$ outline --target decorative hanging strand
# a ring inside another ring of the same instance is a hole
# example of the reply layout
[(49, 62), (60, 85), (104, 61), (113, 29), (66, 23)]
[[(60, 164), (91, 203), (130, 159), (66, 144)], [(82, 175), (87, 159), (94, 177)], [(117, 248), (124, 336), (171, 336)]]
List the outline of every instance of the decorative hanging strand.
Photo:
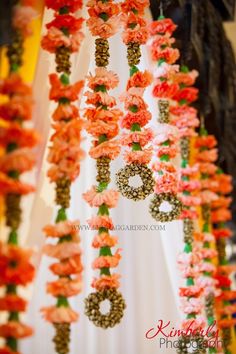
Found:
[(50, 265), (50, 269), (57, 279), (47, 283), (47, 293), (55, 297), (57, 301), (55, 306), (45, 307), (42, 311), (45, 319), (53, 324), (56, 333), (54, 337), (55, 349), (57, 353), (62, 354), (69, 353), (70, 335), (70, 324), (78, 320), (78, 314), (70, 307), (69, 298), (80, 293), (82, 286), (82, 272), (80, 240), (78, 233), (78, 221), (72, 222), (68, 220), (66, 210), (70, 205), (70, 190), (71, 184), (78, 176), (80, 172), (80, 162), (85, 153), (80, 148), (82, 123), (77, 107), (72, 102), (78, 100), (83, 84), (82, 80), (71, 85), (70, 80), (71, 64), (70, 59), (72, 54), (78, 52), (84, 36), (81, 30), (83, 19), (75, 17), (74, 13), (82, 8), (82, 0), (46, 0), (47, 8), (54, 10), (54, 19), (46, 25), (47, 31), (42, 40), (42, 47), (49, 52), (55, 54), (56, 73), (50, 74), (49, 78), (51, 86), (49, 98), (58, 104), (52, 116), (54, 133), (51, 137), (51, 144), (49, 148), (48, 161), (51, 165), (48, 171), (48, 176), (51, 183), (55, 183), (56, 205), (59, 207), (55, 224), (43, 227), (47, 238), (57, 239), (57, 243), (44, 245), (44, 253), (48, 256), (54, 258), (58, 261)]
[(4, 293), (1, 293), (0, 302), (0, 311), (7, 311), (7, 321), (0, 324), (0, 337), (5, 339), (3, 346), (0, 349), (1, 354), (18, 354), (18, 341), (33, 334), (32, 328), (22, 322), (21, 316), (26, 310), (27, 302), (19, 292), (19, 287), (26, 287), (33, 279), (35, 270), (31, 262), (32, 251), (21, 246), (22, 242), (19, 233), (19, 228), (22, 221), (21, 198), (25, 195), (34, 191), (34, 187), (21, 181), (21, 177), (23, 173), (29, 171), (35, 166), (35, 157), (31, 149), (38, 143), (38, 136), (34, 130), (25, 127), (25, 122), (31, 120), (33, 103), (31, 87), (23, 81), (20, 70), (23, 64), (24, 44), (26, 38), (32, 34), (31, 29), (31, 20), (35, 17), (36, 13), (32, 7), (22, 0), (17, 2), (13, 9), (13, 16), (12, 23), (13, 27), (12, 42), (7, 49), (7, 57), (9, 65), (9, 74), (7, 78), (0, 81), (0, 93), (4, 98), (3, 102), (0, 106), (0, 145), (1, 149), (0, 164), (0, 194), (4, 195), (5, 207), (5, 220), (6, 224), (10, 230), (6, 243), (0, 242), (0, 286), (4, 288)]
[(235, 325), (236, 321), (232, 316), (236, 311), (236, 305), (229, 300), (235, 300), (236, 296), (231, 290), (231, 285), (230, 274), (236, 271), (236, 265), (229, 265), (226, 255), (226, 239), (232, 235), (232, 231), (228, 228), (226, 223), (231, 220), (232, 216), (229, 209), (232, 201), (232, 198), (228, 196), (233, 189), (231, 176), (224, 174), (222, 170), (218, 168), (215, 175), (215, 179), (218, 183), (214, 191), (218, 194), (218, 199), (214, 200), (211, 205), (211, 215), (213, 226), (213, 235), (215, 236), (218, 253), (218, 264), (216, 278), (218, 282), (217, 287), (220, 291), (216, 299), (216, 310), (219, 320), (219, 327), (221, 330), (221, 334), (223, 342), (223, 349), (226, 354), (232, 354), (230, 347), (232, 343), (232, 331)]
[[(122, 38), (127, 47), (127, 53), (128, 63), (130, 67), (130, 78), (127, 84), (126, 91), (122, 96), (120, 100), (124, 102), (125, 108), (128, 111), (121, 121), (121, 127), (130, 131), (128, 133), (124, 133), (121, 139), (121, 144), (130, 148), (125, 151), (124, 158), (127, 164), (124, 168), (117, 172), (117, 176), (116, 181), (118, 189), (124, 197), (135, 201), (142, 200), (153, 193), (154, 183), (152, 171), (147, 167), (152, 157), (152, 148), (148, 145), (153, 138), (153, 134), (151, 128), (144, 128), (151, 118), (151, 114), (148, 110), (148, 107), (143, 98), (145, 88), (151, 84), (152, 80), (152, 76), (149, 71), (140, 72), (137, 66), (139, 64), (141, 55), (140, 46), (146, 43), (148, 36), (147, 24), (143, 17), (145, 8), (149, 5), (149, 1), (140, 1), (124, 1), (122, 4), (122, 20), (124, 27)], [(135, 187), (130, 185), (130, 177), (139, 176), (142, 182), (141, 186)]]
[[(178, 151), (177, 146), (177, 142), (179, 138), (179, 134), (178, 129), (170, 125), (170, 107), (171, 101), (178, 90), (178, 84), (173, 81), (174, 75), (179, 69), (178, 65), (173, 65), (179, 57), (179, 50), (173, 48), (173, 44), (176, 40), (170, 36), (176, 30), (176, 26), (171, 19), (167, 19), (162, 15), (158, 20), (151, 23), (149, 27), (150, 34), (152, 37), (149, 44), (150, 46), (151, 57), (153, 61), (157, 62), (157, 68), (155, 72), (154, 86), (153, 91), (153, 96), (158, 99), (159, 119), (158, 133), (156, 139), (154, 139), (154, 147), (156, 159), (152, 164), (152, 168), (155, 173), (155, 194), (150, 204), (150, 212), (152, 216), (156, 221), (167, 222), (177, 219), (180, 214), (182, 209), (182, 205), (177, 196), (178, 188), (178, 176), (177, 171), (171, 160), (176, 156)], [(168, 202), (172, 207), (170, 211), (161, 211), (162, 202)]]
[[(195, 146), (197, 149), (196, 160), (199, 164), (201, 185), (201, 205), (202, 223), (203, 247), (201, 251), (203, 259), (202, 272), (203, 270), (202, 276), (198, 282), (204, 287), (205, 303), (205, 309), (208, 326), (214, 325), (216, 318), (215, 308), (216, 284), (215, 274), (216, 272), (216, 267), (214, 263), (214, 260), (217, 255), (215, 240), (212, 234), (211, 204), (217, 199), (217, 196), (215, 190), (218, 184), (213, 178), (217, 169), (214, 163), (217, 159), (218, 156), (216, 147), (217, 142), (214, 136), (208, 134), (205, 128), (201, 126), (200, 134), (196, 139)], [(208, 353), (217, 353), (220, 348), (213, 347), (208, 349)]]
[[(95, 74), (88, 75), (88, 87), (92, 90), (85, 93), (87, 97), (86, 103), (90, 106), (86, 109), (85, 114), (87, 121), (86, 128), (88, 133), (93, 136), (94, 141), (89, 153), (92, 158), (96, 160), (98, 185), (91, 188), (88, 192), (84, 193), (84, 198), (91, 207), (98, 207), (98, 213), (89, 220), (90, 227), (98, 232), (94, 238), (92, 244), (95, 249), (99, 250), (99, 254), (93, 263), (93, 269), (100, 270), (100, 276), (94, 279), (91, 286), (97, 290), (90, 294), (85, 300), (85, 313), (88, 317), (95, 325), (104, 329), (114, 326), (120, 322), (123, 316), (125, 307), (125, 302), (121, 294), (117, 289), (120, 285), (119, 279), (120, 275), (111, 272), (111, 268), (117, 267), (121, 258), (119, 249), (113, 254), (111, 248), (116, 246), (118, 242), (117, 237), (111, 235), (109, 231), (114, 228), (112, 220), (110, 216), (110, 209), (116, 207), (119, 198), (119, 194), (116, 190), (108, 189), (110, 181), (110, 161), (116, 159), (120, 152), (119, 140), (115, 139), (119, 132), (118, 121), (123, 114), (119, 109), (115, 108), (116, 102), (115, 98), (109, 95), (108, 91), (115, 88), (118, 84), (119, 80), (117, 74), (111, 71), (108, 71), (106, 67), (109, 63), (109, 44), (108, 39), (115, 34), (118, 30), (120, 22), (120, 5), (108, 0), (109, 1), (89, 1), (87, 5), (90, 17), (86, 22), (93, 36), (99, 37), (95, 40), (96, 49), (95, 54), (96, 65)], [(100, 304), (107, 299), (110, 303), (110, 312), (103, 314), (100, 309)]]
[[(179, 186), (180, 198), (183, 205), (183, 209), (180, 217), (183, 221), (184, 245), (184, 251), (179, 257), (178, 261), (186, 283), (185, 287), (181, 287), (179, 293), (182, 303), (182, 311), (186, 314), (186, 318), (182, 323), (182, 329), (187, 330), (192, 322), (196, 331), (196, 335), (182, 336), (179, 341), (180, 345), (177, 353), (186, 353), (191, 352), (191, 343), (195, 341), (197, 343), (198, 353), (205, 354), (207, 349), (204, 345), (205, 338), (200, 335), (200, 330), (205, 327), (206, 323), (204, 316), (202, 315), (203, 309), (203, 304), (202, 300), (203, 292), (203, 287), (197, 283), (201, 273), (202, 261), (201, 247), (202, 243), (200, 239), (196, 239), (195, 222), (199, 218), (198, 207), (202, 201), (199, 196), (201, 184), (197, 179), (199, 173), (197, 164), (193, 165), (191, 162), (191, 140), (196, 134), (195, 129), (200, 123), (197, 117), (197, 111), (189, 105), (197, 96), (197, 89), (190, 87), (194, 84), (198, 74), (195, 70), (190, 71), (187, 67), (183, 66), (174, 76), (174, 81), (178, 84), (179, 88), (178, 92), (174, 96), (178, 103), (177, 105), (171, 107), (171, 124), (174, 124), (179, 130), (180, 135), (181, 157), (181, 180)], [(183, 89), (185, 92), (185, 97), (183, 94)], [(193, 93), (192, 97), (189, 93)]]

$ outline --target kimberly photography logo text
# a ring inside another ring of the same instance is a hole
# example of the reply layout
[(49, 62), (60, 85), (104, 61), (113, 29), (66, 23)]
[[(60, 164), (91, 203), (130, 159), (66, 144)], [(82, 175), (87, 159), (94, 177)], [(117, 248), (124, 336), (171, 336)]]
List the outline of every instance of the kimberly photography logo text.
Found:
[(185, 329), (178, 329), (172, 326), (170, 321), (166, 322), (160, 319), (157, 323), (155, 327), (149, 328), (145, 334), (147, 340), (157, 340), (158, 346), (162, 349), (175, 349), (182, 348), (184, 342), (180, 339), (186, 338), (186, 347), (193, 353), (198, 353), (198, 350), (202, 349), (211, 348), (220, 348), (223, 346), (223, 342), (220, 338), (219, 331), (216, 327), (216, 320), (209, 326), (205, 328), (200, 327), (195, 325), (195, 320), (193, 319)]
[[(147, 231), (149, 232), (166, 231), (166, 227), (165, 225), (151, 224), (153, 225), (145, 224), (115, 224), (113, 230), (116, 231), (127, 231), (131, 232), (138, 231), (142, 231), (146, 232)], [(87, 231), (96, 230), (95, 226), (94, 228), (87, 224), (76, 224), (72, 226), (74, 227), (73, 228), (79, 231)]]

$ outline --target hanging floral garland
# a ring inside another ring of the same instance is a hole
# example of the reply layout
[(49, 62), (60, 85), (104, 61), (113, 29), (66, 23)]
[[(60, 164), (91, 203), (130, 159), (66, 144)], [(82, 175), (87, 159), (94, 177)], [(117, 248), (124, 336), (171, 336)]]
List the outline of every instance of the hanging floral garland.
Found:
[(49, 243), (44, 246), (44, 253), (49, 257), (56, 258), (56, 262), (50, 265), (50, 269), (57, 279), (47, 283), (47, 292), (57, 299), (56, 305), (41, 309), (45, 319), (54, 325), (56, 333), (54, 337), (55, 349), (58, 354), (65, 354), (69, 352), (70, 336), (70, 324), (78, 320), (78, 314), (70, 307), (69, 298), (80, 293), (82, 285), (82, 272), (80, 240), (78, 233), (78, 221), (71, 222), (67, 218), (66, 210), (70, 205), (70, 190), (71, 184), (78, 176), (80, 172), (80, 161), (84, 157), (84, 153), (80, 146), (83, 123), (77, 108), (73, 103), (78, 100), (83, 84), (83, 80), (72, 84), (70, 82), (71, 54), (78, 52), (84, 36), (81, 30), (83, 19), (75, 17), (74, 12), (82, 8), (82, 0), (60, 0), (56, 1), (46, 0), (46, 8), (54, 10), (54, 19), (46, 25), (48, 31), (42, 39), (42, 47), (50, 53), (55, 53), (56, 70), (58, 74), (54, 73), (49, 75), (51, 87), (49, 95), (50, 100), (58, 104), (52, 116), (54, 133), (50, 138), (51, 144), (49, 148), (48, 161), (51, 165), (47, 174), (51, 183), (55, 183), (56, 205), (59, 207), (54, 225), (45, 225), (44, 230), (47, 238), (57, 239), (57, 243)]
[(7, 57), (9, 64), (9, 74), (7, 78), (0, 81), (0, 93), (4, 98), (3, 102), (0, 106), (0, 145), (3, 151), (0, 157), (0, 193), (5, 197), (5, 221), (10, 230), (7, 242), (0, 242), (0, 286), (4, 288), (4, 294), (1, 294), (0, 301), (0, 311), (5, 311), (8, 313), (6, 322), (0, 324), (0, 337), (4, 338), (5, 342), (0, 349), (1, 354), (18, 354), (18, 340), (30, 336), (33, 332), (32, 328), (22, 322), (20, 314), (26, 312), (27, 302), (19, 293), (19, 286), (26, 287), (33, 279), (35, 270), (31, 262), (32, 251), (21, 246), (21, 241), (19, 233), (19, 229), (22, 219), (21, 200), (22, 196), (34, 191), (34, 187), (21, 181), (21, 177), (23, 173), (29, 171), (35, 166), (35, 157), (31, 149), (38, 143), (38, 136), (33, 129), (25, 128), (25, 122), (31, 120), (33, 103), (31, 87), (23, 81), (20, 72), (21, 67), (23, 64), (24, 42), (26, 38), (32, 34), (31, 29), (31, 20), (35, 17), (36, 13), (34, 9), (29, 5), (27, 1), (21, 1), (17, 2), (13, 9), (13, 17), (12, 24), (13, 28), (12, 37), (12, 42), (7, 49)]
[[(195, 237), (195, 220), (199, 218), (198, 207), (202, 201), (199, 196), (201, 184), (197, 179), (199, 166), (191, 164), (191, 158), (190, 154), (192, 137), (196, 136), (195, 128), (200, 124), (197, 115), (197, 111), (190, 105), (194, 98), (197, 98), (197, 91), (193, 86), (198, 75), (195, 70), (189, 71), (188, 67), (182, 66), (179, 71), (174, 74), (173, 81), (178, 84), (179, 90), (174, 96), (178, 103), (176, 106), (171, 106), (171, 123), (177, 127), (181, 138), (180, 142), (181, 150), (181, 178), (179, 186), (179, 191), (181, 194), (180, 199), (183, 205), (183, 209), (180, 217), (183, 221), (184, 243), (184, 252), (179, 256), (178, 261), (180, 268), (186, 281), (186, 286), (180, 288), (179, 294), (181, 298), (183, 312), (186, 314), (186, 318), (182, 323), (182, 327), (185, 331), (192, 322), (196, 332), (205, 327), (205, 319), (202, 315), (203, 309), (202, 297), (203, 293), (203, 287), (197, 283), (201, 273), (202, 255)], [(193, 336), (182, 336), (179, 341), (179, 346), (178, 353), (184, 352), (188, 353), (189, 343), (194, 340), (198, 343), (198, 352), (203, 354), (206, 353), (206, 349), (202, 343), (204, 339), (200, 334)], [(191, 99), (186, 93), (193, 92)], [(185, 97), (182, 91), (185, 90)]]
[[(118, 189), (124, 197), (135, 201), (142, 200), (153, 193), (154, 185), (153, 175), (148, 166), (152, 156), (152, 148), (148, 145), (153, 138), (153, 134), (151, 128), (144, 128), (151, 119), (151, 114), (148, 110), (148, 107), (143, 98), (145, 88), (151, 84), (152, 80), (152, 76), (149, 71), (140, 72), (137, 66), (139, 64), (141, 55), (140, 46), (146, 43), (148, 35), (147, 23), (143, 17), (145, 8), (149, 5), (149, 0), (138, 1), (124, 1), (121, 6), (122, 8), (122, 20), (124, 27), (122, 38), (127, 47), (127, 56), (130, 69), (130, 78), (127, 84), (126, 91), (121, 97), (121, 101), (124, 102), (125, 108), (128, 112), (124, 116), (121, 121), (121, 127), (130, 131), (122, 135), (121, 140), (121, 144), (130, 148), (124, 152), (124, 158), (127, 164), (124, 168), (117, 172), (116, 177), (116, 181)], [(135, 187), (130, 185), (130, 177), (139, 176), (142, 182), (141, 186)]]
[[(218, 266), (216, 276), (216, 280), (218, 281), (217, 288), (221, 289), (221, 292), (216, 299), (216, 311), (218, 315), (218, 322), (221, 329), (224, 351), (226, 354), (230, 354), (232, 353), (229, 348), (232, 343), (232, 328), (235, 324), (236, 320), (231, 317), (236, 311), (236, 306), (229, 301), (225, 295), (225, 294), (229, 295), (231, 293), (231, 285), (230, 274), (236, 270), (235, 265), (229, 265), (226, 255), (226, 239), (233, 234), (226, 224), (232, 217), (229, 207), (232, 201), (232, 198), (228, 196), (232, 189), (232, 177), (228, 175), (224, 174), (222, 170), (218, 168), (215, 175), (215, 179), (218, 183), (217, 187), (213, 189), (218, 195), (218, 199), (212, 202), (211, 209), (211, 215), (213, 226), (213, 235), (215, 236), (218, 253)], [(234, 300), (236, 298), (234, 294)]]
[[(171, 160), (176, 157), (178, 151), (177, 146), (177, 142), (179, 138), (178, 130), (174, 127), (170, 125), (170, 107), (171, 101), (177, 92), (179, 87), (177, 83), (173, 81), (175, 74), (179, 69), (178, 65), (173, 65), (179, 57), (179, 50), (172, 47), (175, 39), (171, 37), (177, 26), (170, 20), (161, 15), (158, 20), (151, 23), (149, 29), (151, 37), (150, 45), (151, 57), (153, 61), (157, 62), (157, 68), (155, 72), (155, 78), (153, 92), (153, 96), (158, 99), (159, 117), (159, 121), (160, 125), (158, 134), (153, 143), (154, 145), (156, 159), (152, 165), (152, 168), (155, 173), (155, 194), (150, 204), (150, 212), (152, 216), (156, 221), (167, 222), (177, 219), (180, 214), (182, 209), (182, 205), (177, 196), (178, 188), (178, 176), (177, 171)], [(161, 211), (161, 204), (166, 201), (172, 206), (171, 211)]]
[[(90, 294), (85, 300), (85, 313), (92, 322), (97, 326), (105, 329), (114, 326), (120, 322), (123, 316), (125, 307), (125, 302), (121, 294), (117, 289), (120, 285), (119, 279), (120, 275), (111, 272), (111, 268), (117, 267), (121, 258), (119, 248), (114, 254), (110, 249), (118, 244), (117, 237), (111, 235), (109, 231), (114, 228), (109, 209), (116, 207), (119, 198), (119, 194), (116, 190), (108, 189), (110, 181), (110, 161), (116, 159), (120, 152), (119, 140), (115, 139), (119, 131), (118, 122), (122, 115), (122, 112), (116, 108), (116, 100), (107, 92), (116, 87), (119, 81), (117, 74), (111, 71), (107, 70), (106, 66), (109, 64), (109, 44), (108, 39), (115, 34), (118, 30), (120, 22), (120, 5), (108, 0), (109, 1), (89, 1), (87, 5), (90, 17), (86, 22), (93, 36), (99, 37), (95, 40), (96, 51), (95, 54), (96, 67), (94, 76), (91, 73), (88, 77), (88, 87), (92, 90), (85, 93), (87, 98), (86, 102), (89, 106), (84, 113), (87, 120), (86, 128), (88, 133), (93, 136), (94, 141), (89, 153), (92, 158), (96, 160), (97, 172), (96, 178), (98, 185), (93, 187), (84, 194), (84, 198), (91, 207), (98, 207), (98, 213), (89, 220), (90, 227), (98, 232), (94, 239), (92, 244), (94, 248), (99, 250), (99, 255), (93, 263), (93, 268), (100, 271), (100, 276), (92, 281), (92, 286), (97, 291)], [(100, 309), (100, 304), (107, 299), (110, 303), (110, 312), (103, 314)]]
[[(200, 134), (196, 139), (195, 146), (197, 150), (196, 156), (196, 160), (199, 164), (201, 187), (201, 204), (202, 224), (203, 246), (201, 251), (203, 259), (203, 262), (201, 270), (203, 271), (202, 276), (199, 280), (199, 283), (204, 287), (205, 303), (205, 309), (208, 325), (212, 325), (216, 319), (215, 308), (215, 296), (217, 295), (216, 286), (216, 279), (214, 278), (216, 271), (216, 267), (214, 263), (214, 260), (217, 256), (214, 237), (211, 232), (212, 230), (211, 205), (217, 198), (217, 194), (213, 191), (218, 187), (218, 182), (213, 179), (217, 168), (214, 163), (217, 159), (218, 155), (216, 147), (217, 141), (213, 135), (209, 135), (203, 125), (200, 130)], [(213, 348), (209, 348), (209, 353), (216, 353), (219, 349), (215, 347)]]

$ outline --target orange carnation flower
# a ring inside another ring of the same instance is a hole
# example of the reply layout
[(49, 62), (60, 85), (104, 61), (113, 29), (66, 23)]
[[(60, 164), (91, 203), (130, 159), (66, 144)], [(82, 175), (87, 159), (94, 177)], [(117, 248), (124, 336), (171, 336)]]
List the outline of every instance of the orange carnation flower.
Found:
[(61, 296), (65, 297), (69, 297), (74, 296), (80, 293), (82, 289), (82, 277), (80, 276), (75, 277), (77, 278), (71, 279), (62, 277), (55, 281), (47, 283), (47, 293), (48, 293), (55, 297)]
[(69, 307), (63, 307), (49, 306), (51, 307), (42, 308), (41, 311), (45, 320), (52, 323), (69, 323), (76, 322), (78, 319), (78, 314)]
[(99, 278), (94, 278), (92, 282), (91, 286), (97, 290), (100, 291), (106, 288), (118, 288), (120, 285), (119, 278), (120, 280), (120, 275), (118, 274), (113, 274), (108, 276), (104, 275), (103, 275)]
[(51, 87), (49, 96), (50, 100), (58, 101), (61, 98), (66, 98), (71, 101), (74, 101), (78, 99), (78, 96), (82, 89), (84, 85), (84, 81), (79, 81), (72, 85), (64, 85), (60, 80), (57, 74), (50, 74), (49, 77)]
[(55, 275), (62, 276), (67, 276), (75, 274), (79, 274), (82, 272), (83, 268), (82, 262), (81, 259), (81, 255), (75, 255), (65, 260), (59, 261), (61, 262), (51, 264), (49, 268)]
[(19, 322), (13, 321), (9, 321), (8, 323), (0, 325), (0, 337), (10, 338), (10, 337), (19, 339), (27, 337), (32, 335), (33, 333), (33, 332), (32, 328)]
[(0, 298), (0, 311), (5, 311), (20, 312), (24, 312), (26, 309), (27, 302), (24, 299), (17, 295), (13, 294), (6, 294), (5, 296)]
[(32, 250), (26, 250), (14, 245), (0, 243), (0, 270), (1, 268), (0, 277), (0, 285), (11, 284), (22, 285), (26, 285), (33, 280), (35, 270), (33, 266), (30, 262), (30, 259), (32, 254)]
[(139, 71), (132, 75), (128, 81), (126, 90), (127, 89), (128, 91), (130, 87), (138, 87), (145, 88), (149, 86), (152, 82), (153, 78), (153, 76), (149, 71), (145, 70), (144, 72)]
[(97, 159), (100, 157), (104, 156), (108, 157), (112, 160), (118, 157), (120, 153), (120, 148), (119, 143), (120, 142), (112, 140), (114, 141), (106, 141), (92, 148), (91, 148), (89, 153), (92, 158)]
[(109, 247), (113, 247), (117, 244), (118, 240), (118, 238), (110, 235), (107, 233), (103, 232), (103, 233), (96, 235), (93, 240), (92, 245), (94, 248)]

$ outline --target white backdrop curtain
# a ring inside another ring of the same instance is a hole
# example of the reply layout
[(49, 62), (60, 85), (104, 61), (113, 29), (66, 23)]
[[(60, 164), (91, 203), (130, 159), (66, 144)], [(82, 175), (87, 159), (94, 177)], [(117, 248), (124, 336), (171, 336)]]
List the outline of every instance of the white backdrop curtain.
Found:
[[(155, 326), (159, 319), (170, 321), (173, 326), (180, 327), (180, 316), (178, 290), (181, 280), (176, 264), (176, 257), (182, 248), (182, 225), (180, 221), (164, 224), (165, 230), (158, 230), (158, 225), (150, 216), (148, 212), (148, 206), (150, 199), (137, 203), (121, 198), (117, 208), (111, 211), (115, 225), (155, 225), (157, 231), (116, 231), (123, 256), (118, 269), (122, 276), (122, 282), (121, 291), (127, 303), (127, 308), (121, 324), (112, 329), (104, 330), (94, 326), (83, 313), (84, 309), (83, 299), (92, 291), (90, 284), (95, 272), (91, 270), (91, 264), (96, 255), (91, 246), (93, 231), (81, 230), (83, 253), (83, 261), (85, 269), (83, 276), (84, 281), (83, 292), (71, 301), (72, 307), (80, 312), (80, 321), (72, 326), (72, 336), (71, 353), (96, 354), (157, 354), (163, 351), (167, 354), (175, 353), (175, 350), (160, 348), (158, 340), (147, 340), (144, 335), (148, 329)], [(42, 136), (41, 146), (38, 150), (38, 166), (35, 176), (29, 175), (30, 180), (36, 180), (37, 186), (37, 193), (24, 201), (27, 218), (21, 230), (21, 234), (25, 240), (25, 245), (33, 247), (38, 253), (39, 257), (35, 260), (38, 270), (36, 280), (30, 292), (30, 305), (25, 320), (35, 328), (35, 336), (21, 342), (21, 351), (25, 354), (50, 354), (54, 352), (52, 340), (54, 331), (51, 325), (43, 321), (39, 311), (41, 307), (49, 305), (54, 303), (54, 299), (45, 293), (45, 283), (53, 277), (48, 270), (49, 260), (45, 256), (41, 257), (40, 251), (45, 239), (41, 229), (45, 224), (53, 222), (55, 214), (53, 185), (49, 184), (46, 174), (48, 167), (46, 160), (48, 140), (50, 136), (50, 117), (55, 105), (48, 101), (49, 84), (47, 74), (54, 71), (53, 55), (40, 51), (34, 84), (34, 91), (36, 104), (34, 120), (35, 126)], [(81, 165), (81, 174), (72, 189), (72, 201), (69, 215), (72, 220), (79, 219), (83, 226), (94, 211), (83, 201), (81, 194), (95, 183), (95, 163), (88, 155)], [(126, 49), (121, 40), (120, 33), (110, 40), (110, 51), (111, 55), (109, 69), (113, 70), (119, 74), (120, 84), (114, 95), (118, 96), (124, 91), (129, 73), (126, 57)], [(84, 78), (87, 73), (94, 70), (94, 40), (86, 28), (86, 38), (78, 55), (73, 57), (73, 82)], [(146, 98), (153, 116), (152, 125), (157, 127), (157, 110), (149, 89), (146, 94)], [(115, 172), (125, 164), (121, 158), (112, 163), (113, 181), (115, 177)], [(147, 54), (144, 49), (141, 69), (150, 68), (150, 64)], [(90, 139), (87, 135), (82, 147), (88, 152), (90, 145)], [(51, 12), (45, 11), (43, 23), (48, 22), (51, 16)], [(85, 106), (83, 100), (78, 103), (82, 111)]]

